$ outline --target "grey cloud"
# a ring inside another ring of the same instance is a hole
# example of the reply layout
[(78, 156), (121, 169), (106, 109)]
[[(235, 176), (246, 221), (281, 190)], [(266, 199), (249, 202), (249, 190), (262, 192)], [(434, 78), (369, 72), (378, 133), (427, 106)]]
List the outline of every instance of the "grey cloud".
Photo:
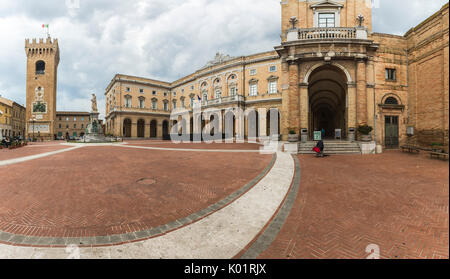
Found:
[[(23, 103), (25, 99), (25, 76), (26, 58), (23, 49), (24, 38), (42, 35), (40, 24), (49, 23), (52, 36), (59, 38), (61, 53), (61, 60), (58, 77), (58, 110), (89, 110), (90, 93), (96, 92), (100, 109), (104, 101), (103, 92), (115, 73), (121, 73), (148, 77), (171, 82), (200, 68), (219, 51), (235, 56), (248, 55), (254, 53), (271, 50), (280, 43), (280, 18), (281, 10), (279, 0), (138, 0), (134, 1), (114, 0), (80, 0), (80, 9), (68, 9), (64, 0), (43, 0), (39, 1), (21, 0), (0, 0), (0, 28), (3, 37), (9, 37), (9, 45), (0, 44), (0, 94)], [(441, 7), (446, 1), (399, 0), (393, 1), (381, 0), (380, 8), (373, 11), (374, 30), (378, 32), (402, 34)]]

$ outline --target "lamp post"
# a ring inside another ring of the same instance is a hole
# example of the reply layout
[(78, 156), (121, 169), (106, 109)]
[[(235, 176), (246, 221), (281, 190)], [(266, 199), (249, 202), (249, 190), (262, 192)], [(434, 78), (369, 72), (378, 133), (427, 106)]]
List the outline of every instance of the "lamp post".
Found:
[(35, 123), (36, 119), (35, 118), (31, 118), (33, 119), (30, 119), (30, 123), (31, 122), (33, 127), (32, 131), (34, 131), (32, 133), (33, 137), (32, 138), (32, 142), (36, 141), (35, 140), (34, 133), (35, 127)]

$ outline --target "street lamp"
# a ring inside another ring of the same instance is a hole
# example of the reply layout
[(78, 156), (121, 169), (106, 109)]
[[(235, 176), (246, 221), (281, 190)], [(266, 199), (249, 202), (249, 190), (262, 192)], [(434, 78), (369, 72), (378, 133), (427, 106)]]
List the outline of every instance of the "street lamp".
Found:
[(32, 141), (33, 143), (35, 140), (34, 133), (35, 127), (35, 123), (36, 119), (34, 118), (33, 118), (29, 120), (31, 121), (29, 122), (32, 122), (33, 129), (32, 136), (33, 134)]

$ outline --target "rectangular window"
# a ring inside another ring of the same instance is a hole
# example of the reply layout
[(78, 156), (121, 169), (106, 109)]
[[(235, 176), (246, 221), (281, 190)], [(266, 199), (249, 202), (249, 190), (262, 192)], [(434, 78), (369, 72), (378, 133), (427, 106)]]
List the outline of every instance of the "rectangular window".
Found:
[(139, 101), (139, 106), (142, 110), (144, 107), (144, 101), (145, 100), (141, 99)]
[(59, 126), (60, 130), (62, 127), (62, 125), (60, 123)]
[(190, 107), (192, 108), (194, 104), (194, 97), (191, 97), (190, 100)]
[(270, 81), (269, 84), (269, 94), (276, 94), (277, 92), (277, 81)]
[(335, 14), (333, 13), (319, 13), (319, 27), (335, 27)]
[(250, 75), (256, 75), (257, 74), (257, 70), (255, 69), (251, 69), (250, 71)]
[(173, 109), (176, 109), (177, 107), (177, 102), (175, 101), (173, 101)]
[(76, 122), (77, 120), (77, 118), (75, 116), (73, 121)]
[(68, 122), (69, 121), (69, 117), (66, 117), (66, 121)]
[(158, 102), (154, 101), (152, 103), (152, 109), (155, 110), (157, 109), (157, 103)]
[(156, 95), (156, 91), (153, 91), (152, 94), (155, 95)]
[(216, 99), (220, 99), (222, 96), (221, 97), (222, 93), (220, 89), (216, 89), (215, 93), (215, 97)]
[(386, 68), (386, 80), (395, 81), (396, 81), (396, 69), (392, 69)]
[(130, 87), (126, 87), (126, 92), (130, 92)]
[(144, 93), (144, 89), (139, 89), (140, 93)]
[(77, 124), (74, 124), (74, 129), (78, 128), (77, 127)]
[(250, 89), (249, 96), (256, 96), (258, 95), (258, 91), (257, 84), (255, 83), (250, 85)]
[(130, 108), (131, 106), (131, 98), (125, 98), (125, 104), (126, 108)]
[(236, 94), (236, 88), (235, 87), (231, 87), (230, 90), (230, 94), (228, 95), (232, 96), (235, 96)]
[(277, 71), (277, 67), (275, 66), (270, 66), (269, 68), (269, 72), (276, 72)]
[(81, 117), (81, 121), (84, 121), (84, 117)]
[(167, 101), (166, 103), (165, 101), (163, 105), (164, 107), (164, 111), (168, 111), (169, 110), (168, 105)]

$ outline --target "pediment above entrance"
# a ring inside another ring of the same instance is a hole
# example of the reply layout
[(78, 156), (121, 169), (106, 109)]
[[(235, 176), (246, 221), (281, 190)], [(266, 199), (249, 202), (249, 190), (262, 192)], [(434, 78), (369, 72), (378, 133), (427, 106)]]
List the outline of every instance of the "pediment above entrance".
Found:
[(334, 8), (339, 9), (337, 8), (342, 8), (345, 6), (341, 4), (333, 1), (321, 1), (317, 3), (310, 6), (312, 9), (325, 8)]

